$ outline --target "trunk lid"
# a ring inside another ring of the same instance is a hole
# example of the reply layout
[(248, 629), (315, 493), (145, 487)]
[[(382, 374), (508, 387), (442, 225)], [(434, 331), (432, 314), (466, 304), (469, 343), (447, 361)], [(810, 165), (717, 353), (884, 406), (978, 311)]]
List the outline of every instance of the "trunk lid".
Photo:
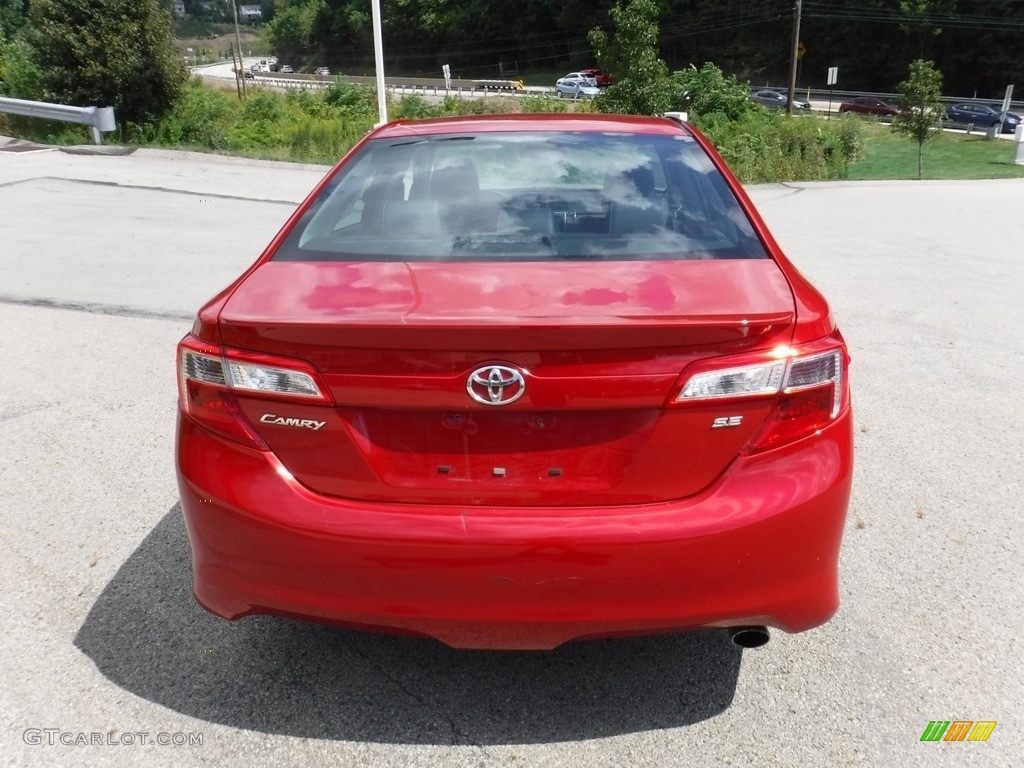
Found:
[[(769, 413), (771, 401), (665, 407), (687, 365), (696, 360), (787, 344), (794, 319), (793, 296), (783, 273), (771, 259), (744, 260), (517, 263), (385, 263), (267, 262), (248, 275), (226, 302), (219, 321), (224, 345), (307, 360), (322, 374), (336, 405), (330, 407), (239, 396), (244, 412), (291, 473), (313, 491), (354, 499), (431, 504), (515, 506), (560, 506), (646, 503), (688, 496), (701, 490), (724, 470)], [(742, 415), (738, 428), (711, 430), (713, 420)], [(488, 376), (498, 375), (490, 384), (508, 404), (489, 403)], [(518, 372), (524, 385), (502, 382)], [(303, 422), (325, 423), (316, 430), (296, 425)]]

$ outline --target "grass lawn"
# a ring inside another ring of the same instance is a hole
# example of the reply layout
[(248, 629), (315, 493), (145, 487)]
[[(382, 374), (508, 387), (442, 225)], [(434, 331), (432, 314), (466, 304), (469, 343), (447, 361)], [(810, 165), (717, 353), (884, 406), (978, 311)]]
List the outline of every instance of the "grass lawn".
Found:
[[(990, 140), (977, 133), (968, 136), (957, 132), (944, 132), (924, 145), (923, 174), (925, 179), (975, 179), (1024, 177), (1024, 165), (1013, 164), (1014, 143), (1006, 140)], [(912, 139), (893, 133), (887, 124), (865, 124), (863, 131), (863, 147), (859, 159), (847, 167), (847, 178), (853, 180), (884, 179), (917, 179), (918, 144)]]

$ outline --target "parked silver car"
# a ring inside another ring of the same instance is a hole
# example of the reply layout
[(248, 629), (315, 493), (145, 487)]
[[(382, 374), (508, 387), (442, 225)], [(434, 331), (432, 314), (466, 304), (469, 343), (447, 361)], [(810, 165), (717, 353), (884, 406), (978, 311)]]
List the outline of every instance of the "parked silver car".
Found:
[(580, 72), (574, 72), (566, 75), (556, 81), (555, 88), (556, 97), (569, 96), (575, 98), (597, 96), (600, 92), (595, 78)]
[[(787, 102), (787, 95), (770, 89), (756, 91), (750, 95), (750, 99), (770, 109), (785, 109)], [(793, 103), (793, 108), (799, 110), (809, 110), (811, 106), (809, 101), (794, 98)]]

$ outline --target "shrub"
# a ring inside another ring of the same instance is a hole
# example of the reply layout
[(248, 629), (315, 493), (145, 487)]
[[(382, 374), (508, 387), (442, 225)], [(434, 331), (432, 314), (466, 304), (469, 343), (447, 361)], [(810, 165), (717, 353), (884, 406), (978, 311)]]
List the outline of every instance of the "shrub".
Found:
[(352, 119), (336, 118), (327, 119), (307, 117), (284, 131), (284, 143), (289, 149), (290, 159), (298, 161), (334, 164), (364, 135), (370, 126)]
[(749, 99), (749, 84), (741, 81), (734, 76), (726, 77), (716, 65), (707, 62), (699, 70), (692, 64), (688, 69), (675, 72), (672, 77), (681, 102), (676, 106), (686, 109), (692, 116), (720, 113), (730, 120), (740, 120), (757, 109), (757, 105)]
[(195, 78), (184, 91), (167, 114), (154, 126), (145, 124), (134, 126), (130, 140), (155, 143), (171, 146), (185, 146), (217, 150), (229, 149), (228, 134), (233, 125), (240, 119), (242, 110), (234, 95), (228, 92), (212, 90), (204, 87), (201, 81)]
[(410, 94), (398, 100), (393, 109), (389, 109), (389, 116), (393, 119), (422, 119), (440, 116), (442, 112), (440, 108), (431, 104), (421, 96)]
[(21, 36), (7, 42), (0, 34), (0, 94), (6, 97), (33, 100), (40, 100), (43, 95), (42, 72), (34, 57), (30, 46)]
[(376, 122), (378, 109), (377, 104), (377, 92), (375, 86), (369, 86), (350, 84), (337, 77), (327, 89), (323, 96), (323, 102), (330, 106), (335, 114), (358, 115), (370, 117)]
[(532, 113), (564, 113), (569, 110), (564, 100), (545, 95), (539, 96), (525, 96), (520, 99), (521, 108), (523, 112)]
[(848, 163), (854, 159), (860, 146), (860, 128), (855, 120), (826, 121), (815, 117), (788, 118), (783, 115), (753, 109), (740, 120), (731, 120), (721, 112), (696, 116), (695, 123), (709, 138), (738, 177), (745, 183), (775, 182), (789, 180), (821, 180), (843, 178)]
[(255, 122), (272, 123), (281, 119), (285, 111), (280, 98), (275, 94), (268, 91), (250, 91), (249, 97), (243, 104), (242, 115), (245, 120)]

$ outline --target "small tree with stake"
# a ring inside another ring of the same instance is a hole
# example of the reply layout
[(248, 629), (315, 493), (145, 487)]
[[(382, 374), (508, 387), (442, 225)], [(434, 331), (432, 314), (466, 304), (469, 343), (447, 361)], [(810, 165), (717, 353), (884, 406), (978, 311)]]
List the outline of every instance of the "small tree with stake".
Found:
[(897, 85), (900, 96), (897, 115), (893, 119), (892, 127), (896, 132), (913, 138), (918, 144), (918, 179), (923, 178), (923, 156), (924, 144), (940, 132), (943, 109), (941, 101), (942, 75), (935, 67), (933, 62), (919, 59), (910, 64), (908, 79)]
[(616, 29), (612, 36), (598, 27), (588, 32), (588, 39), (602, 68), (614, 76), (614, 82), (595, 100), (598, 110), (605, 112), (646, 115), (658, 115), (673, 107), (676, 100), (676, 86), (670, 77), (667, 64), (659, 58), (657, 45), (659, 29), (657, 22), (659, 8), (655, 0), (619, 0), (609, 12)]

